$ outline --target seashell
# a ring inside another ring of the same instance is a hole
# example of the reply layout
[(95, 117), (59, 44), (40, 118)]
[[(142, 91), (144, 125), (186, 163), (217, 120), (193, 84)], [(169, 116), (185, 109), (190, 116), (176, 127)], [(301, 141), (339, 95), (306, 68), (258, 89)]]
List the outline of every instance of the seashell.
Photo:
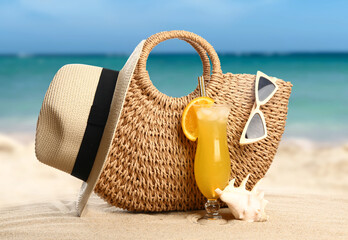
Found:
[(223, 191), (218, 188), (215, 191), (219, 196), (221, 200), (227, 204), (233, 215), (237, 219), (246, 221), (250, 222), (254, 222), (267, 221), (268, 217), (265, 212), (265, 208), (268, 201), (264, 199), (264, 192), (257, 191), (257, 187), (260, 181), (255, 185), (252, 191), (247, 191), (245, 187), (250, 175), (249, 173), (246, 178), (242, 182), (240, 186), (236, 188), (234, 185), (235, 179), (232, 179), (229, 184)]

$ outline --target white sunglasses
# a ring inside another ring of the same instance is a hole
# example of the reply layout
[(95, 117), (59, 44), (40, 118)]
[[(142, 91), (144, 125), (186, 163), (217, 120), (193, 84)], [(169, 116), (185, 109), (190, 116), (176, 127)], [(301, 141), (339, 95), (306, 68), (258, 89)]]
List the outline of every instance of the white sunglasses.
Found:
[(276, 84), (276, 80), (259, 71), (258, 71), (256, 76), (255, 87), (255, 102), (252, 109), (248, 120), (245, 126), (242, 134), (240, 140), (240, 144), (242, 145), (256, 142), (267, 137), (267, 129), (265, 119), (263, 114), (260, 109), (260, 106), (266, 104), (270, 100), (277, 90), (279, 88)]

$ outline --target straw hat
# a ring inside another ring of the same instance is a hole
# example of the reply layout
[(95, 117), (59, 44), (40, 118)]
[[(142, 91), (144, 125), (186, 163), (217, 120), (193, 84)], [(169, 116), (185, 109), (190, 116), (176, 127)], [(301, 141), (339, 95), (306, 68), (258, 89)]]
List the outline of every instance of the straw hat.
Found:
[(41, 162), (70, 174), (84, 181), (79, 194), (76, 207), (80, 217), (101, 173), (111, 145), (132, 75), (140, 55), (145, 39), (137, 46), (120, 72), (98, 67), (79, 64), (71, 64), (63, 66), (56, 74), (47, 91), (41, 109), (37, 124), (35, 147), (36, 156)]

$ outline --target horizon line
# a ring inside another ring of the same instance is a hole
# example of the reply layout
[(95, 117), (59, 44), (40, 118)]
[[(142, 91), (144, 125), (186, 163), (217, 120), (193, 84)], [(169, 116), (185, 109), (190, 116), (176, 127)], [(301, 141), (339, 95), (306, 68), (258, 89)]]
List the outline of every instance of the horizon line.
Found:
[[(223, 56), (275, 56), (298, 55), (348, 55), (348, 50), (343, 51), (286, 51), (282, 52), (278, 51), (270, 52), (272, 51), (262, 51), (240, 52), (225, 52), (217, 51), (217, 54)], [(115, 53), (100, 52), (92, 53), (94, 52), (87, 53), (89, 52), (77, 53), (57, 53), (51, 52), (53, 53), (0, 53), (0, 57), (33, 57), (42, 56), (46, 57), (53, 56), (57, 57), (60, 56), (64, 57), (65, 56), (108, 56), (112, 57), (117, 56), (129, 56), (130, 54), (125, 53), (121, 53), (113, 52)], [(154, 52), (150, 54), (153, 55), (198, 55), (198, 53), (194, 51), (186, 52), (175, 52), (169, 51), (167, 52)]]

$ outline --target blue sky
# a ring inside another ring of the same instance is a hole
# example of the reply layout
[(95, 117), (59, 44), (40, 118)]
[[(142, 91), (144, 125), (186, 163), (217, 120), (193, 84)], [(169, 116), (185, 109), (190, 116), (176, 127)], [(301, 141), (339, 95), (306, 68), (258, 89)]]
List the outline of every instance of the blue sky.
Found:
[[(25, 54), (40, 53), (129, 53), (139, 41), (159, 31), (181, 29), (194, 32), (204, 37), (220, 52), (281, 52), (304, 51), (348, 51), (348, 19), (347, 15), (348, 1), (340, 0), (322, 1), (306, 0), (216, 0), (212, 1), (202, 0), (180, 0), (176, 1), (142, 0), (128, 1), (94, 0), (0, 0), (0, 54), (19, 53)], [(156, 48), (157, 52), (192, 51), (187, 45), (178, 41), (171, 41)]]

